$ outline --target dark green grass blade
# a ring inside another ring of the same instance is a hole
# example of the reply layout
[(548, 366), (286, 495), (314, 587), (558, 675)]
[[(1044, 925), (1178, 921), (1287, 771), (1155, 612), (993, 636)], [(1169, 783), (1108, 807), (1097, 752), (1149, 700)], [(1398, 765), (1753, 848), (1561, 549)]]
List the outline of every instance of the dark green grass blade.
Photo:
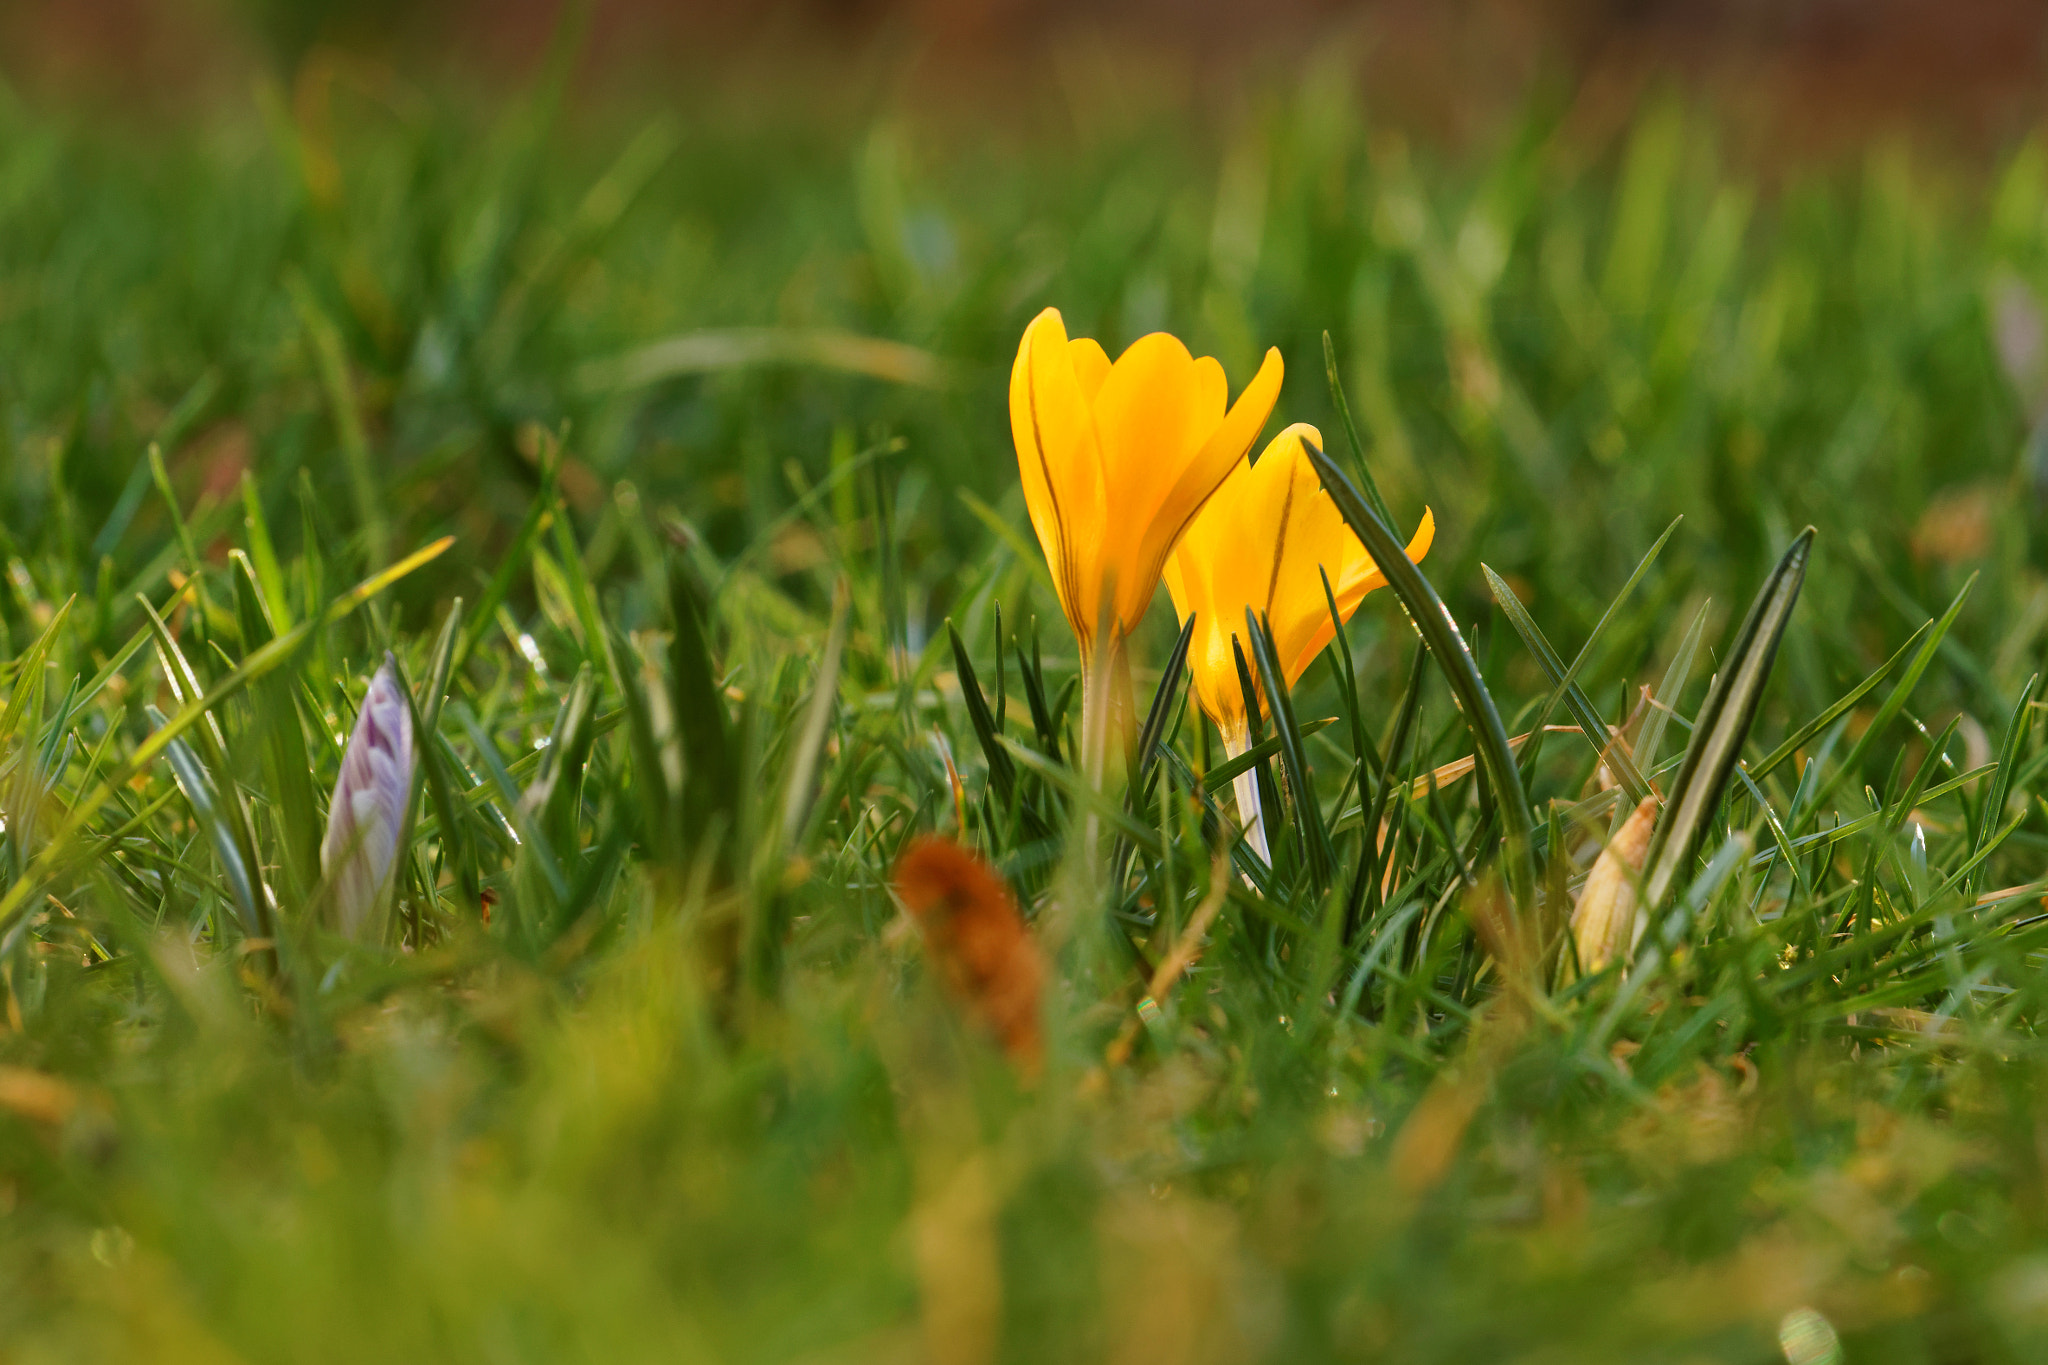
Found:
[(1363, 443), (1357, 430), (1341, 380), (1336, 352), (1330, 332), (1325, 329), (1321, 335), (1326, 377), (1332, 401), (1359, 476), (1359, 485), (1370, 507), (1389, 527), (1395, 524), (1395, 519), (1383, 497), (1371, 472)]
[[(481, 884), (473, 847), (457, 804), (458, 786), (438, 738), (439, 724), (461, 635), (464, 602), (458, 597), (452, 602), (431, 658), (424, 695), (418, 698), (409, 687), (406, 694), (413, 704), (419, 765), (415, 784), (423, 784), (438, 818), (443, 864), (452, 871), (463, 910), (470, 911), (480, 907)], [(410, 801), (408, 811), (417, 804)]]
[(1030, 648), (1027, 654), (1023, 640), (1013, 641), (1019, 672), (1039, 749), (1046, 756), (1056, 762), (1063, 762), (1059, 731), (1044, 685), (1042, 666), (1040, 662), (1036, 618), (1031, 623)]
[[(1207, 770), (1202, 776), (1201, 785), (1205, 791), (1216, 792), (1226, 787), (1241, 773), (1284, 752), (1282, 738), (1276, 734), (1247, 749), (1244, 753), (1226, 759)], [(1335, 724), (1335, 718), (1324, 717), (1301, 722), (1297, 732), (1304, 740)]]
[[(270, 938), (270, 899), (262, 878), (262, 864), (254, 831), (234, 773), (216, 711), (210, 708), (196, 728), (204, 758), (212, 777), (213, 797), (202, 821), (217, 820), (240, 866), (229, 876), (254, 938)], [(180, 703), (191, 703), (205, 696), (203, 685), (169, 629), (144, 597), (141, 601), (156, 633), (159, 659)]]
[(1885, 663), (1774, 749), (1751, 770), (1751, 775), (1760, 781), (1793, 755), (1805, 744), (1849, 710), (1880, 683), (1907, 655), (1933, 623), (1923, 623)]
[(1927, 788), (1930, 777), (1944, 763), (1947, 747), (1960, 726), (1962, 717), (1958, 715), (1951, 720), (1938, 737), (1931, 741), (1926, 754), (1913, 779), (1893, 806), (1887, 818), (1886, 825), (1888, 830), (1895, 831), (1902, 827), (1909, 814), (1918, 806)]
[(1987, 787), (1978, 819), (1978, 832), (1973, 848), (1973, 867), (1962, 885), (1965, 899), (1973, 898), (1981, 880), (1982, 859), (1993, 836), (1992, 831), (2004, 813), (2020, 751), (2030, 732), (2033, 716), (2032, 700), (2040, 679), (2038, 673), (2029, 678), (2008, 718), (1995, 759), (1998, 766)]
[(659, 684), (657, 672), (615, 626), (608, 626), (609, 650), (617, 661), (612, 670), (619, 683), (634, 773), (635, 806), (644, 854), (658, 864), (676, 865), (682, 860), (679, 830), (674, 813), (675, 796), (663, 757), (663, 739), (655, 731), (650, 691)]
[[(1872, 721), (1834, 772), (1824, 779), (1805, 811), (1818, 811), (1842, 781), (1860, 776), (1863, 761), (1899, 712), (1935, 657), (1977, 580), (1977, 574), (1972, 574), (1941, 617), (1935, 621), (1906, 670), (1880, 707)], [(1795, 813), (1795, 824), (1800, 820), (1800, 813)]]
[(507, 598), (521, 570), (529, 564), (534, 546), (546, 528), (554, 506), (554, 467), (549, 465), (542, 468), (542, 485), (529, 505), (525, 518), (479, 598), (455, 657), (455, 668), (459, 670), (495, 622), (497, 611)]
[(1384, 764), (1367, 731), (1360, 699), (1358, 682), (1347, 639), (1344, 621), (1327, 574), (1319, 566), (1319, 575), (1333, 631), (1331, 643), (1325, 652), (1331, 662), (1345, 706), (1361, 789), (1367, 775), (1376, 779), (1384, 773)]
[(85, 828), (119, 787), (147, 768), (177, 737), (209, 718), (214, 710), (249, 684), (283, 664), (317, 627), (335, 624), (394, 583), (447, 550), (453, 538), (443, 538), (362, 581), (312, 617), (245, 658), (232, 673), (215, 683), (204, 695), (185, 701), (175, 715), (133, 748), (124, 761), (83, 798), (73, 804), (63, 824), (37, 853), (27, 870), (0, 897), (0, 928), (10, 924), (21, 914), (44, 879), (74, 859)]
[(1480, 566), (1494, 598), (1552, 680), (1553, 692), (1546, 698), (1530, 728), (1529, 752), (1522, 757), (1524, 771), (1532, 773), (1545, 736), (1544, 728), (1562, 699), (1598, 754), (1604, 758), (1633, 805), (1649, 793), (1648, 784), (1631, 756), (1613, 743), (1613, 736), (1577, 680), (1606, 630), (1681, 524), (1681, 517), (1670, 523), (1608, 606), (1569, 667), (1564, 667), (1552, 646), (1509, 586), (1489, 566)]
[(715, 829), (736, 830), (741, 787), (731, 727), (699, 605), (700, 598), (681, 563), (670, 564), (669, 593), (673, 632), (670, 649), (670, 711), (682, 749), (683, 779), (677, 807), (683, 841), (687, 848)]
[(1646, 905), (1655, 909), (1689, 862), (1712, 817), (1752, 725), (1803, 581), (1815, 532), (1810, 526), (1795, 539), (1753, 602), (1694, 725), (1692, 738), (1653, 837), (1646, 863)]
[[(242, 934), (248, 939), (267, 939), (269, 931), (260, 882), (241, 846), (240, 832), (224, 810), (219, 785), (194, 749), (182, 739), (173, 739), (165, 746), (165, 754), (179, 789), (183, 792), (214, 853), (230, 895)], [(152, 706), (146, 712), (159, 733), (169, 722)]]
[[(254, 683), (249, 690), (256, 732), (260, 735), (283, 847), (285, 879), (293, 905), (301, 904), (319, 881), (321, 825), (301, 719), (289, 673), (282, 669)], [(253, 566), (237, 552), (230, 558), (238, 621), (245, 655), (267, 645), (275, 636)]]
[(1246, 607), (1246, 629), (1268, 702), (1273, 712), (1277, 739), (1281, 739), (1294, 817), (1307, 858), (1311, 881), (1319, 898), (1326, 893), (1333, 879), (1335, 858), (1316, 794), (1313, 775), (1295, 719), (1283, 668), (1277, 658), (1267, 626)]
[(1008, 753), (998, 741), (999, 730), (982, 689), (966, 645), (952, 620), (948, 617), (946, 624), (965, 707), (971, 727), (983, 752), (991, 788), (1000, 804), (1006, 809), (1016, 797), (1016, 768)]
[(1131, 761), (1131, 786), (1142, 789), (1149, 782), (1159, 747), (1178, 712), (1195, 619), (1192, 615), (1185, 623), (1164, 665)]
[[(1254, 761), (1251, 766), (1258, 794), (1269, 862), (1277, 871), (1284, 840), (1276, 836), (1284, 806), (1269, 758)], [(1262, 749), (1264, 742), (1264, 727), (1258, 689), (1241, 639), (1233, 632), (1232, 637), (1233, 658), (1246, 717), (1250, 750)]]
[(1711, 604), (1704, 604), (1694, 618), (1652, 696), (1653, 704), (1641, 730), (1631, 758), (1638, 770), (1647, 776), (1654, 772), (1664, 733), (1691, 675), (1693, 663), (1703, 636)]
[(1363, 928), (1367, 904), (1376, 904), (1384, 870), (1383, 859), (1391, 855), (1391, 844), (1384, 851), (1380, 845), (1380, 831), (1398, 787), (1407, 786), (1401, 775), (1403, 760), (1418, 717), (1428, 651), (1418, 644), (1408, 680), (1385, 751), (1385, 767), (1370, 809), (1364, 807), (1363, 840), (1351, 890), (1347, 900), (1347, 943)]
[(1401, 600), (1449, 682), (1473, 734), (1475, 751), (1493, 784), (1502, 811), (1510, 889), (1518, 910), (1526, 914), (1533, 910), (1535, 881), (1531, 816), (1519, 770), (1501, 718), (1470, 651), (1438, 594), (1407, 556), (1403, 545), (1371, 510), (1349, 478), (1313, 443), (1303, 442), (1325, 488)]
[[(1187, 655), (1195, 622), (1192, 616), (1184, 623), (1174, 647), (1162, 669), (1160, 679), (1127, 765), (1128, 773), (1126, 811), (1135, 817), (1149, 805), (1154, 770), (1171, 726), (1181, 712)], [(1112, 888), (1124, 885), (1132, 844), (1120, 837), (1112, 853)]]

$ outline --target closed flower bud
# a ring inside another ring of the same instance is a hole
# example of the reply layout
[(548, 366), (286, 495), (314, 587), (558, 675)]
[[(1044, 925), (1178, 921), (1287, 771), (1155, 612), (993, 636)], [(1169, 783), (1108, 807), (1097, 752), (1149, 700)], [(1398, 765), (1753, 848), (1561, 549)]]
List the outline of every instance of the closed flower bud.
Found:
[(1643, 928), (1643, 910), (1636, 890), (1655, 828), (1658, 806), (1656, 795), (1646, 796), (1598, 856), (1583, 885), (1570, 921), (1581, 971), (1591, 974), (1618, 960), (1631, 960), (1635, 944)]
[(334, 920), (344, 934), (373, 941), (381, 936), (401, 837), (412, 794), (415, 757), (411, 708), (398, 680), (394, 659), (388, 654), (372, 680), (349, 740), (330, 806), (329, 822), (321, 849), (322, 869), (331, 891)]

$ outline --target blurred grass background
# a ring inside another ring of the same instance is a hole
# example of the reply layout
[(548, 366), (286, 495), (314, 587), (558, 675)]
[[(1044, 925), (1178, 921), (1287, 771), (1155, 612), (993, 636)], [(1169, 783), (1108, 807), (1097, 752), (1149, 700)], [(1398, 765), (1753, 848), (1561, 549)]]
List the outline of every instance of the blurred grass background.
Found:
[[(2048, 152), (2034, 135), (2042, 32), (2021, 7), (1885, 7), (1878, 19), (1566, 6), (1209, 13), (1158, 42), (1159, 9), (1096, 23), (999, 7), (574, 14), (273, 5), (9, 9), (0, 101), (0, 652), (16, 658), (74, 592), (66, 657), (93, 673), (186, 573), (221, 573), (254, 505), (308, 603), (443, 534), (455, 548), (397, 586), (374, 626), (334, 634), (302, 704), (331, 723), (383, 644), (424, 646), (451, 596), (478, 599), (555, 478), (588, 576), (622, 630), (660, 627), (662, 541), (710, 576), (731, 679), (794, 710), (843, 574), (854, 602), (837, 756), (890, 819), (818, 863), (777, 1007), (734, 1024), (656, 887), (612, 891), (619, 929), (585, 954), (430, 961), (430, 981), (356, 981), (319, 1017), (253, 1015), (221, 960), (169, 951), (102, 886), (74, 907), (111, 955), (39, 924), (36, 955), (10, 960), (0, 1140), (0, 1359), (948, 1359), (2033, 1360), (2048, 1334), (2040, 1052), (2027, 1025), (1898, 1044), (1772, 999), (1686, 1025), (1636, 1091), (1588, 1068), (1578, 1036), (1533, 1040), (1468, 1105), (1454, 1081), (1455, 1009), (1402, 1028), (1306, 1021), (1268, 979), (1237, 970), (1105, 1101), (1020, 1093), (922, 988), (878, 878), (902, 830), (950, 818), (931, 734), (971, 754), (938, 665), (947, 616), (992, 655), (988, 602), (1044, 621), (1048, 663), (1067, 663), (1056, 609), (1012, 535), (1025, 524), (1002, 394), (1022, 324), (1048, 302), (1112, 348), (1165, 327), (1243, 381), (1267, 344), (1289, 365), (1278, 417), (1336, 426), (1320, 369), (1326, 329), (1389, 501), (1440, 526), (1427, 566), (1505, 698), (1546, 688), (1485, 595), (1482, 558), (1574, 649), (1671, 518), (1679, 535), (1585, 674), (1617, 721), (1710, 597), (1724, 626), (1803, 524), (1821, 545), (1771, 699), (1773, 737), (1824, 708), (1981, 574), (1910, 710), (1922, 738), (1954, 718), (1974, 769), (2042, 656), (2048, 594), (2038, 533), (2048, 481)], [(573, 576), (543, 554), (517, 571), (464, 689), (509, 760), (538, 740), (586, 655)], [(1405, 681), (1406, 626), (1376, 597), (1352, 632), (1376, 726)], [(176, 809), (164, 817), (162, 906), (207, 899), (204, 846)], [(2038, 877), (2048, 829), (2037, 811), (2004, 846), (1992, 886)], [(139, 725), (143, 680), (88, 742)], [(162, 448), (175, 503), (152, 480), (148, 444)], [(1318, 676), (1303, 714), (1336, 710)]]

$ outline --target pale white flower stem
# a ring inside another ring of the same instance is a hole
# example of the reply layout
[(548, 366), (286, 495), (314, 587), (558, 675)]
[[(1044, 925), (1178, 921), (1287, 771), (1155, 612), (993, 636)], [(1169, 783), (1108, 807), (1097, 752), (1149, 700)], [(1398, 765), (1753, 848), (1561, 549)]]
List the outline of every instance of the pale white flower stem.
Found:
[[(1270, 856), (1257, 780), (1256, 766), (1235, 775), (1233, 789), (1241, 826), (1246, 832), (1246, 842), (1262, 861), (1270, 865)], [(1236, 759), (1249, 749), (1249, 733), (1243, 729), (1233, 730), (1225, 729), (1222, 734), (1223, 746), (1228, 757)]]

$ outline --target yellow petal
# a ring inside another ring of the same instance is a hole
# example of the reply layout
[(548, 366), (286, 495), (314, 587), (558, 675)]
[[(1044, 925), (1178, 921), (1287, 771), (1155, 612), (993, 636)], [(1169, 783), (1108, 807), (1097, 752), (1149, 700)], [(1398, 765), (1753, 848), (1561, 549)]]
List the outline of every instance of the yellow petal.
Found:
[[(1342, 617), (1347, 621), (1368, 593), (1387, 584), (1385, 578), (1346, 524), (1344, 529), (1353, 557), (1347, 557), (1345, 574), (1341, 580), (1333, 573), (1332, 585)], [(1316, 629), (1308, 634), (1289, 665), (1289, 682), (1299, 677), (1334, 637), (1334, 627), (1328, 620), (1327, 604), (1322, 602), (1318, 583), (1318, 605), (1321, 617)], [(1418, 563), (1425, 557), (1433, 542), (1435, 526), (1432, 511), (1426, 507), (1421, 522), (1406, 548), (1407, 559)]]
[(1084, 401), (1092, 407), (1105, 379), (1111, 368), (1111, 363), (1100, 343), (1092, 338), (1074, 338), (1068, 342), (1068, 353)]
[[(1131, 574), (1117, 589), (1118, 612), (1121, 620), (1133, 624), (1143, 613), (1162, 564), (1209, 498), (1247, 455), (1276, 403), (1284, 369), (1278, 349), (1270, 349), (1258, 374), (1198, 447), (1169, 470), (1160, 470), (1170, 481), (1162, 498), (1152, 505), (1152, 514), (1137, 526), (1135, 542), (1126, 551)], [(1122, 518), (1122, 503), (1110, 502)]]
[(1225, 603), (1235, 580), (1232, 557), (1226, 552), (1242, 540), (1239, 521), (1231, 512), (1243, 505), (1253, 472), (1249, 461), (1240, 460), (1166, 560), (1164, 575), (1180, 623), (1196, 618), (1189, 651), (1189, 670), (1199, 706), (1225, 731), (1244, 726), (1245, 708), (1231, 647), (1232, 634), (1242, 635), (1242, 613)]
[(1114, 363), (1097, 396), (1093, 409), (1104, 458), (1104, 500), (1117, 514), (1105, 524), (1102, 563), (1115, 574), (1119, 624), (1126, 629), (1135, 624), (1156, 583), (1165, 556), (1147, 565), (1140, 553), (1145, 532), (1177, 476), (1222, 416), (1220, 402), (1213, 412), (1204, 412), (1204, 399), (1213, 395), (1213, 385), (1205, 384), (1194, 359), (1177, 338), (1157, 332), (1135, 341)]
[(1013, 432), (1027, 505), (1064, 611), (1087, 652), (1099, 604), (1100, 552), (1103, 500), (1102, 461), (1093, 423), (1059, 312), (1048, 307), (1026, 330), (1012, 373), (1010, 401)]

